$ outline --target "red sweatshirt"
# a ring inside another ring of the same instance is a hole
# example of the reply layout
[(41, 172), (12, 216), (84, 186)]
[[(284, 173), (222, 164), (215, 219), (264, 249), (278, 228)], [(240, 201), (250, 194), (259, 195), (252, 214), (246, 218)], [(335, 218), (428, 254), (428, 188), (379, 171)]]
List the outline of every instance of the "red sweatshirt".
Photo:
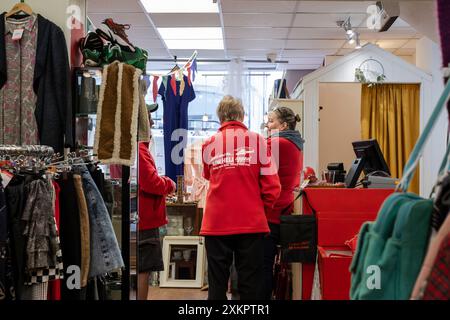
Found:
[(168, 223), (166, 215), (165, 196), (174, 191), (173, 185), (168, 177), (159, 177), (154, 160), (148, 149), (149, 143), (147, 142), (139, 142), (139, 170), (138, 174), (139, 192), (138, 206), (139, 220), (139, 230), (147, 230), (163, 226)]
[(204, 170), (202, 175), (210, 182), (206, 200), (205, 210), (200, 235), (226, 235), (270, 232), (265, 213), (270, 210), (279, 195), (281, 187), (276, 170), (272, 164), (270, 155), (266, 143), (262, 137), (256, 133), (250, 132), (242, 122), (232, 121), (223, 124), (217, 133), (204, 143), (202, 149)]
[[(299, 186), (301, 172), (303, 165), (303, 152), (291, 141), (282, 137), (274, 137), (267, 140), (268, 145), (271, 150), (274, 161), (276, 164), (281, 185), (281, 192), (279, 197), (275, 203), (273, 209), (267, 213), (267, 218), (270, 223), (280, 224), (280, 214), (285, 209), (293, 202), (294, 198), (293, 190)], [(288, 215), (292, 212), (293, 206), (287, 210)]]

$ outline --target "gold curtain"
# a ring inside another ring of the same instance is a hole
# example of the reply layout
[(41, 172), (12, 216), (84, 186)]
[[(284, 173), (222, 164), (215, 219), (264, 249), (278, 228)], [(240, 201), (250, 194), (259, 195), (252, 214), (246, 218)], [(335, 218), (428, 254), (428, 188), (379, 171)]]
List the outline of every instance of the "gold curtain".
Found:
[[(384, 84), (369, 86), (365, 84), (362, 87), (361, 119), (362, 139), (377, 139), (391, 172), (392, 177), (401, 177), (403, 172), (403, 168), (414, 146), (419, 135), (419, 117), (420, 95), (420, 84)], [(409, 191), (419, 193), (419, 176), (418, 169), (411, 183)]]

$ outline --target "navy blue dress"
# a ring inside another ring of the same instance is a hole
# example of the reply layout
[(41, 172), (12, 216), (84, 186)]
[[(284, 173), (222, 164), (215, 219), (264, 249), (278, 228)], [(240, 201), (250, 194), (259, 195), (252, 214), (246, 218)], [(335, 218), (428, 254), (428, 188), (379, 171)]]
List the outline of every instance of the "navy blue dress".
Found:
[[(180, 81), (176, 81), (176, 96), (170, 84), (172, 76), (168, 76), (167, 85), (167, 89), (162, 82), (158, 92), (162, 96), (164, 110), (163, 115), (164, 148), (165, 158), (165, 175), (169, 177), (176, 182), (177, 180), (177, 175), (184, 175), (184, 150), (187, 145), (188, 113), (188, 104), (195, 99), (195, 94), (192, 82), (189, 86), (187, 75), (183, 77), (185, 83), (185, 87), (182, 96), (180, 96)], [(185, 129), (181, 131), (177, 131), (172, 135), (176, 129)], [(172, 159), (172, 152), (175, 154)]]

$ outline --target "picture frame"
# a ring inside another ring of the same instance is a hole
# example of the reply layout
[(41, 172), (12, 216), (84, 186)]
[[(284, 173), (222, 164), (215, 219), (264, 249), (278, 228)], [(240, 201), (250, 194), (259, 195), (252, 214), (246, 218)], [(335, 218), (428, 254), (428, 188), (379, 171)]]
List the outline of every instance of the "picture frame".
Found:
[(187, 288), (201, 288), (204, 283), (204, 275), (206, 256), (205, 258), (204, 238), (197, 236), (166, 236), (163, 240), (163, 258), (164, 270), (160, 272), (160, 287)]

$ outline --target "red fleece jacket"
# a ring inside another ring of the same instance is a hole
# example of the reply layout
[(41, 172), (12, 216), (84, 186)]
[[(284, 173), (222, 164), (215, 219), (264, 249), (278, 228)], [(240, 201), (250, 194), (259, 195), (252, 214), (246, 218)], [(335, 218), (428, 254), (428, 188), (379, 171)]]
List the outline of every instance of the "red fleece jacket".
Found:
[[(274, 137), (267, 140), (267, 144), (271, 150), (274, 161), (276, 165), (281, 186), (281, 192), (272, 209), (267, 214), (267, 218), (270, 223), (280, 224), (280, 218), (281, 212), (292, 204), (294, 199), (294, 189), (299, 186), (301, 172), (303, 165), (303, 154), (292, 141), (281, 137)], [(293, 210), (293, 204), (285, 213), (290, 214)]]
[(139, 230), (147, 230), (160, 227), (168, 223), (166, 213), (165, 196), (174, 191), (173, 185), (169, 178), (159, 176), (155, 164), (154, 160), (148, 149), (149, 143), (145, 142), (139, 142), (139, 170), (138, 174), (139, 180), (139, 199), (138, 203), (139, 223)]
[(266, 214), (272, 207), (279, 195), (281, 188), (278, 176), (271, 160), (270, 153), (262, 136), (249, 131), (243, 123), (236, 121), (231, 121), (223, 124), (217, 133), (203, 144), (203, 163), (204, 169), (203, 176), (210, 182), (206, 200), (206, 205), (201, 230), (201, 235), (226, 235), (256, 233), (268, 233), (269, 231)]

